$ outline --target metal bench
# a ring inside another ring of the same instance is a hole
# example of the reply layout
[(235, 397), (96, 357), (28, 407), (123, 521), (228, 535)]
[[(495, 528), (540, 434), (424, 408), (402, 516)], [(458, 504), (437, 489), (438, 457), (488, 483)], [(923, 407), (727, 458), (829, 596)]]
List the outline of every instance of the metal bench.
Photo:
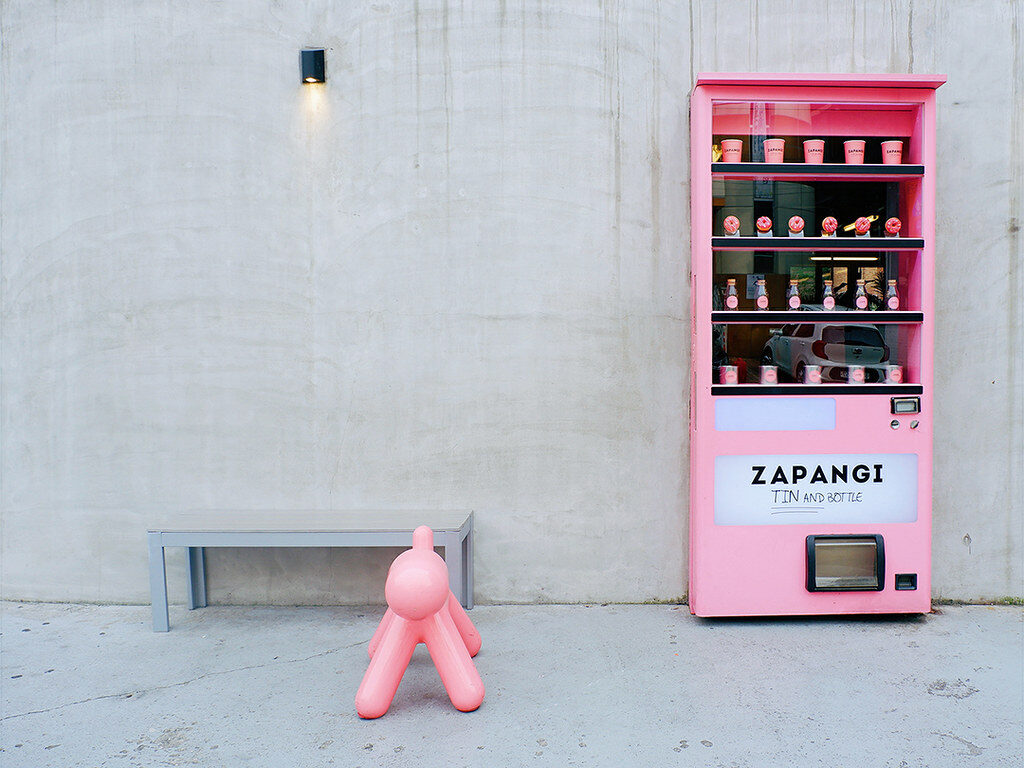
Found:
[(287, 512), (215, 511), (177, 515), (148, 528), (150, 584), (154, 632), (169, 631), (169, 623), (164, 548), (183, 547), (187, 550), (187, 588), (189, 609), (207, 606), (204, 548), (215, 547), (411, 547), (413, 529), (425, 524), (435, 532), (435, 546), (443, 547), (452, 591), (467, 610), (473, 607), (473, 515), (471, 511), (321, 511)]

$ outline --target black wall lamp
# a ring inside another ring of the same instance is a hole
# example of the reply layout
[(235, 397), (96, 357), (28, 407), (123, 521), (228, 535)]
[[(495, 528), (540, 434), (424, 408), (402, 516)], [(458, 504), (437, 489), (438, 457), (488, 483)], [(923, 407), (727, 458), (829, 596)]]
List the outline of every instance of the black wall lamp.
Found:
[(301, 74), (303, 83), (324, 83), (326, 78), (325, 75), (325, 66), (324, 49), (307, 49), (301, 51)]

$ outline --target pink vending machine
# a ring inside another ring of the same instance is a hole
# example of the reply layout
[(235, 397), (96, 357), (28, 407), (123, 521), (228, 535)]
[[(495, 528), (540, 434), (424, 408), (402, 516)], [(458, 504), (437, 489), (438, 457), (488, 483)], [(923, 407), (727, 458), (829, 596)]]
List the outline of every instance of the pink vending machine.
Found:
[(692, 313), (690, 608), (698, 616), (789, 615), (860, 613), (922, 613), (930, 611), (930, 584), (934, 302), (935, 92), (945, 77), (910, 75), (700, 74), (691, 99)]

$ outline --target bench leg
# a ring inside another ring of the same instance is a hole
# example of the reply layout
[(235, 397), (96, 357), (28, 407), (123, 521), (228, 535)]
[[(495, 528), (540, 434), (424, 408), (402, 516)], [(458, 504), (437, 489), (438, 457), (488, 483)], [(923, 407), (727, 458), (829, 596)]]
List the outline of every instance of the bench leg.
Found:
[(474, 536), (472, 527), (471, 526), (462, 542), (462, 548), (464, 565), (464, 572), (465, 596), (464, 607), (471, 610), (474, 606), (474, 564), (473, 541)]
[(148, 533), (148, 540), (151, 600), (154, 632), (169, 632), (169, 622), (167, 596), (165, 556), (160, 533)]
[(197, 608), (206, 607), (207, 603), (205, 573), (205, 552), (203, 547), (188, 547), (188, 593), (190, 610)]
[(450, 589), (462, 605), (466, 607), (465, 568), (463, 547), (458, 532), (444, 535), (444, 547), (445, 553), (444, 558), (448, 569)]

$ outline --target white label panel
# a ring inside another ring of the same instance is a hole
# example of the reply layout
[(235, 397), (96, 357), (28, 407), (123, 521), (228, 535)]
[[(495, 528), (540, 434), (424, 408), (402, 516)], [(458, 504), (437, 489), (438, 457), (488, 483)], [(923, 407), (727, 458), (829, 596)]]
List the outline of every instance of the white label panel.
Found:
[(779, 431), (834, 430), (836, 422), (836, 402), (834, 398), (759, 397), (753, 398), (730, 396), (716, 399), (715, 404), (715, 431)]
[(719, 525), (853, 524), (875, 524), (913, 522), (917, 519), (918, 456), (914, 454), (827, 454), (823, 455), (765, 455), (721, 456), (715, 457), (715, 523)]

